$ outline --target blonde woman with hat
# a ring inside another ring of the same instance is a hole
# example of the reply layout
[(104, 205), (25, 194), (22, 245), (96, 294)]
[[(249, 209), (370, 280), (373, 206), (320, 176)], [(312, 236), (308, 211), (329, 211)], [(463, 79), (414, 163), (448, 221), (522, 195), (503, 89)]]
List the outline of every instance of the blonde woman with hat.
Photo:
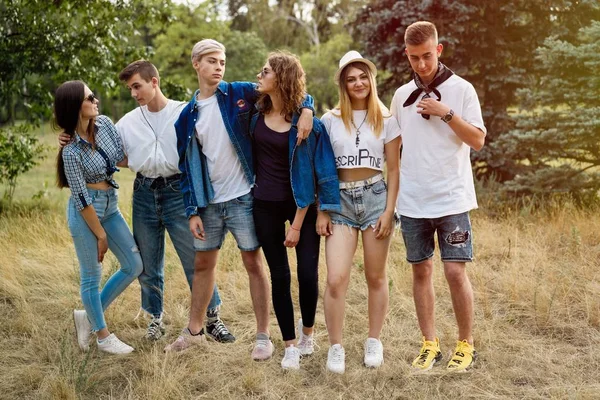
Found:
[[(364, 270), (368, 288), (368, 311), (369, 319), (368, 336), (365, 342), (364, 355), (364, 366), (376, 368), (383, 364), (383, 349), (380, 336), (387, 311), (389, 294), (386, 266), (390, 242), (395, 223), (395, 206), (399, 185), (399, 166), (400, 128), (396, 120), (378, 98), (375, 79), (377, 72), (375, 65), (354, 50), (343, 55), (334, 78), (339, 90), (339, 104), (323, 116), (322, 121), (328, 131), (334, 152), (340, 185), (341, 211), (319, 212), (317, 223), (317, 232), (326, 237), (327, 282), (324, 301), (325, 315), (330, 344), (326, 369), (332, 372), (342, 374), (345, 370), (345, 353), (342, 343), (342, 332), (345, 309), (345, 301), (353, 259), (361, 232), (364, 252)], [(383, 176), (384, 163), (387, 159), (387, 186)]]

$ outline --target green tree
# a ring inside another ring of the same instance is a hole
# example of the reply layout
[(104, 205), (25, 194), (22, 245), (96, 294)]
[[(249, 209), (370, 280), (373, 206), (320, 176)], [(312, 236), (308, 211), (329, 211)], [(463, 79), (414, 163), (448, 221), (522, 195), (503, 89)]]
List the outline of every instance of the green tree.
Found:
[(438, 28), (440, 41), (446, 46), (441, 60), (457, 73), (472, 83), (477, 89), (482, 104), (484, 119), (488, 132), (485, 149), (473, 154), (476, 172), (479, 177), (494, 176), (502, 182), (512, 179), (518, 169), (514, 160), (506, 155), (495, 143), (497, 139), (512, 129), (515, 123), (508, 110), (517, 104), (516, 91), (535, 79), (534, 68), (536, 61), (532, 55), (550, 34), (556, 34), (563, 38), (569, 38), (580, 24), (591, 20), (598, 12), (598, 1), (540, 0), (486, 1), (472, 0), (438, 0), (426, 1), (404, 0), (383, 0), (373, 2), (363, 10), (356, 22), (356, 39), (364, 42), (367, 55), (374, 59), (380, 68), (391, 72), (391, 77), (381, 85), (385, 91), (391, 91), (409, 80), (411, 72), (409, 63), (404, 53), (405, 47), (403, 38), (406, 27), (417, 20), (432, 20)]
[[(253, 81), (265, 61), (267, 53), (266, 47), (260, 38), (253, 32), (242, 32), (229, 29), (229, 22), (219, 19), (210, 6), (202, 4), (192, 9), (184, 6), (177, 7), (174, 20), (162, 34), (157, 35), (155, 42), (156, 49), (153, 59), (160, 71), (163, 81), (181, 83), (185, 91), (184, 96), (188, 98), (198, 85), (196, 75), (191, 64), (191, 50), (197, 41), (207, 38), (211, 38), (222, 42), (227, 50), (227, 63), (225, 77), (226, 81), (247, 80)], [(183, 100), (180, 95), (176, 98)]]
[(132, 48), (127, 41), (134, 33), (134, 23), (143, 25), (167, 12), (171, 1), (163, 2), (149, 0), (130, 2), (123, 0), (90, 0), (85, 2), (74, 0), (45, 1), (41, 0), (15, 0), (0, 2), (0, 91), (0, 124), (13, 121), (18, 117), (36, 123), (41, 116), (48, 118), (51, 112), (52, 97), (51, 92), (58, 83), (71, 79), (82, 79), (91, 87), (105, 94), (114, 94), (118, 83), (116, 75), (125, 62), (146, 54), (143, 48)]
[(347, 30), (345, 25), (355, 18), (358, 10), (365, 4), (367, 0), (336, 0), (332, 1), (320, 0), (304, 0), (300, 1), (282, 0), (275, 1), (261, 0), (220, 0), (219, 2), (227, 7), (232, 22), (231, 27), (235, 30), (256, 32), (270, 49), (285, 48), (299, 54), (309, 51), (319, 52), (320, 45), (326, 42), (332, 37)]
[(25, 125), (19, 125), (6, 128), (0, 128), (0, 183), (6, 184), (7, 188), (4, 194), (4, 198), (11, 202), (15, 192), (18, 177), (35, 166), (40, 156), (43, 156), (44, 148), (35, 136), (29, 132), (29, 127)]
[(353, 41), (349, 34), (345, 33), (340, 33), (321, 45), (321, 50), (318, 54), (314, 48), (309, 52), (302, 54), (301, 61), (306, 74), (308, 92), (314, 97), (318, 114), (322, 114), (325, 110), (333, 107), (337, 104), (338, 98), (338, 89), (333, 79), (334, 75), (338, 68), (339, 59), (351, 48)]
[(589, 25), (579, 30), (577, 37), (570, 41), (559, 40), (555, 37), (547, 38), (544, 43), (534, 54), (541, 77), (529, 87), (520, 91), (523, 113), (518, 116), (516, 129), (498, 140), (499, 149), (514, 159), (518, 168), (516, 176), (504, 186), (506, 191), (515, 194), (569, 193), (577, 197), (588, 196), (596, 197), (600, 186), (600, 86), (598, 71), (600, 65), (600, 21), (594, 21)]

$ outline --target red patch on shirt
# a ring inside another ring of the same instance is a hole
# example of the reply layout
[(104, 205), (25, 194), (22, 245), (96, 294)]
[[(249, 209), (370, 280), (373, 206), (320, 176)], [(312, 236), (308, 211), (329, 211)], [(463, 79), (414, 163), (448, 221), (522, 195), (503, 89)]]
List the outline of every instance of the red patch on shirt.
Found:
[(245, 107), (246, 105), (246, 103), (244, 99), (239, 99), (237, 102), (237, 106), (241, 109)]

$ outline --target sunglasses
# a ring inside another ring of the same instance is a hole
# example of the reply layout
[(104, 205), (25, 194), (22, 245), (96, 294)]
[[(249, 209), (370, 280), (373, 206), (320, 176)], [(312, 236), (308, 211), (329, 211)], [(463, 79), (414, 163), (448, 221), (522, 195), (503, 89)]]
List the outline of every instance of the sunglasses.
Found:
[(93, 104), (98, 99), (92, 92), (91, 94), (84, 98), (84, 102), (86, 100)]
[(269, 74), (270, 71), (266, 69), (262, 69), (259, 73), (258, 75), (262, 78), (263, 78), (268, 74)]

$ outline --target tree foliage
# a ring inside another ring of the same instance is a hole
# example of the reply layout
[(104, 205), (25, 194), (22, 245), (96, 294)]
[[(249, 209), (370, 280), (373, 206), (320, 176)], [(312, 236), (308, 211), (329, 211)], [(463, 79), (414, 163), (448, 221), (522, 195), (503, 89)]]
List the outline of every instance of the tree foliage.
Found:
[(80, 79), (105, 93), (113, 94), (117, 85), (116, 75), (125, 61), (145, 54), (144, 49), (129, 47), (127, 41), (134, 33), (134, 22), (144, 24), (148, 19), (157, 20), (171, 2), (163, 2), (147, 0), (140, 2), (128, 2), (124, 0), (53, 1), (33, 0), (14, 0), (0, 3), (0, 91), (0, 124), (12, 121), (18, 116), (36, 123), (41, 116), (49, 117), (50, 111), (48, 105), (52, 103), (51, 91), (60, 82), (72, 79)]
[(515, 123), (508, 111), (517, 104), (516, 91), (535, 79), (534, 73), (537, 61), (533, 56), (535, 49), (541, 45), (546, 37), (555, 34), (562, 38), (570, 38), (580, 24), (592, 19), (597, 9), (597, 1), (540, 0), (484, 1), (474, 0), (429, 0), (425, 1), (407, 0), (383, 0), (371, 2), (358, 17), (356, 35), (364, 41), (367, 55), (376, 61), (379, 67), (392, 73), (389, 79), (383, 83), (384, 90), (391, 90), (410, 80), (410, 66), (404, 52), (404, 32), (408, 25), (419, 20), (428, 20), (434, 22), (438, 28), (440, 42), (446, 46), (441, 60), (458, 74), (474, 84), (480, 97), (487, 131), (486, 145), (482, 151), (473, 154), (476, 172), (479, 177), (493, 175), (502, 182), (512, 179), (518, 169), (514, 162), (495, 143), (497, 139), (512, 129)]
[(590, 25), (580, 29), (577, 36), (570, 41), (561, 40), (554, 36), (546, 39), (543, 45), (535, 53), (540, 78), (528, 87), (520, 91), (523, 113), (517, 117), (517, 127), (498, 141), (499, 149), (514, 159), (517, 167), (515, 178), (505, 184), (506, 191), (517, 194), (569, 193), (578, 197), (588, 194), (595, 196), (600, 188), (600, 130), (600, 77), (597, 72), (600, 66), (600, 21), (593, 21)]
[(315, 98), (317, 114), (322, 114), (325, 110), (333, 107), (337, 104), (338, 98), (338, 88), (333, 79), (334, 75), (338, 68), (339, 59), (351, 48), (353, 41), (351, 37), (346, 33), (340, 33), (332, 38), (321, 46), (320, 52), (316, 52), (314, 48), (301, 56), (301, 62), (306, 73), (307, 87), (308, 92)]
[(346, 24), (354, 20), (357, 12), (366, 2), (366, 0), (336, 0), (332, 1), (320, 0), (304, 0), (300, 1), (282, 0), (273, 1), (263, 0), (221, 0), (228, 10), (232, 29), (243, 31), (254, 31), (264, 41), (268, 48), (272, 49), (285, 48), (300, 53), (311, 51), (319, 52), (320, 46), (337, 34), (344, 32)]
[(43, 155), (44, 149), (43, 145), (39, 144), (38, 139), (29, 131), (29, 127), (25, 125), (19, 125), (7, 128), (0, 128), (0, 183), (7, 184), (7, 189), (3, 196), (10, 202), (13, 198), (19, 176), (28, 171), (36, 165), (39, 157)]

